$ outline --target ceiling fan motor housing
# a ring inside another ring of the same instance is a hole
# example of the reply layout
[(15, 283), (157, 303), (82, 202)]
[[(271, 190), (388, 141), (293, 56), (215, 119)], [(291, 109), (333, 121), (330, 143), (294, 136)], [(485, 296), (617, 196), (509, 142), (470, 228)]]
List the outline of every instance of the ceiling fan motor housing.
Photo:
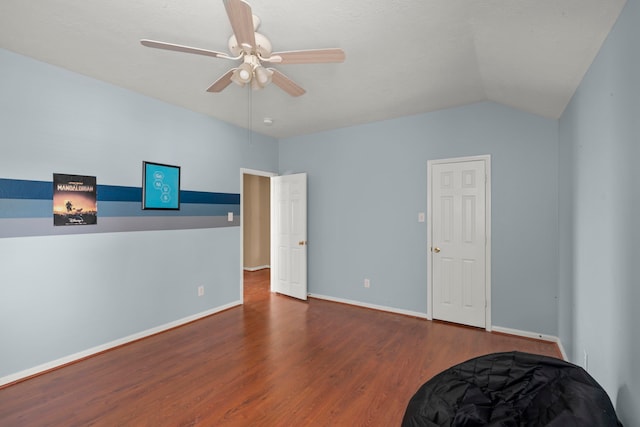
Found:
[[(260, 56), (266, 58), (270, 58), (272, 51), (272, 46), (269, 40), (263, 35), (259, 33), (255, 33), (255, 37), (256, 45), (252, 50)], [(243, 51), (247, 52), (237, 42), (235, 35), (232, 35), (229, 39), (228, 43), (229, 51), (235, 56), (239, 56)]]

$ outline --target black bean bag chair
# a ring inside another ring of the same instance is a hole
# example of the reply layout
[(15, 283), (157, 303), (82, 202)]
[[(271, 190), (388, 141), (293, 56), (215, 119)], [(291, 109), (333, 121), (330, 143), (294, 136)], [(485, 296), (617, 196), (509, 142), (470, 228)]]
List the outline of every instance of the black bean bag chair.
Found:
[(621, 426), (608, 396), (598, 383), (582, 368), (559, 359), (519, 352), (508, 352), (492, 354), (472, 359), (452, 367), (435, 376), (420, 387), (409, 402), (402, 423), (402, 427), (435, 426), (542, 426), (567, 427), (573, 426), (588, 427)]

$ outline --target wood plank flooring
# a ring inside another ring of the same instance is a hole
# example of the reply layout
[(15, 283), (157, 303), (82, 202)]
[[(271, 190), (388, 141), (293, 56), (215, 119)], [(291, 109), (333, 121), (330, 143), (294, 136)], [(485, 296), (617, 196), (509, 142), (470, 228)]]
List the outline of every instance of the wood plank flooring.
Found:
[(480, 330), (355, 307), (316, 299), (303, 302), (269, 292), (269, 269), (245, 274), (245, 304), (187, 325), (122, 347), (0, 390), (0, 426), (266, 426), (398, 426), (410, 398), (420, 385), (437, 373), (469, 358), (493, 352), (516, 350), (561, 357), (555, 344), (491, 333)]

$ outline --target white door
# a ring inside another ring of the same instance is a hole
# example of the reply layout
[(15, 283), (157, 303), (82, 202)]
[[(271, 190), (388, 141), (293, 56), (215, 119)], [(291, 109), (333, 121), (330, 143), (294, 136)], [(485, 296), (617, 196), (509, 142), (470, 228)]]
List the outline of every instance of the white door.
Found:
[(476, 160), (433, 164), (431, 168), (431, 216), (432, 242), (431, 250), (433, 318), (458, 323), (484, 328), (486, 324), (486, 308), (487, 304), (486, 287), (486, 173), (484, 160)]
[(272, 208), (271, 223), (271, 277), (272, 289), (276, 292), (304, 300), (307, 300), (307, 177), (305, 173), (271, 177), (271, 204)]

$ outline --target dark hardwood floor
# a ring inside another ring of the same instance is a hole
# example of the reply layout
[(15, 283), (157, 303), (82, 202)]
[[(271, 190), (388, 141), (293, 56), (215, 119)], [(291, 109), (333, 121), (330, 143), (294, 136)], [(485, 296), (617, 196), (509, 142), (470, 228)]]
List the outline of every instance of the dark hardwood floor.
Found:
[(421, 384), (440, 371), (469, 358), (492, 352), (516, 350), (561, 357), (555, 344), (491, 333), (476, 329), (429, 321), (314, 299), (303, 302), (269, 292), (269, 270), (245, 274), (245, 304), (161, 334), (156, 335), (28, 380), (0, 389), (0, 426), (244, 426), (399, 426), (409, 399)]

